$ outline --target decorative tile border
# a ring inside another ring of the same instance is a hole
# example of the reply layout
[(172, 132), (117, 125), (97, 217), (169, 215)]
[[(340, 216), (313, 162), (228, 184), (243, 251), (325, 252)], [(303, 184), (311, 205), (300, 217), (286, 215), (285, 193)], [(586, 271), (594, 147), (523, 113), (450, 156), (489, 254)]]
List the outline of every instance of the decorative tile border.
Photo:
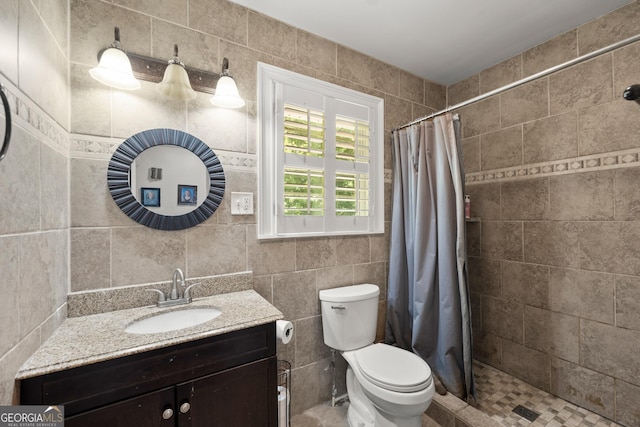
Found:
[(492, 182), (498, 182), (507, 180), (542, 177), (594, 171), (628, 167), (635, 167), (640, 166), (640, 148), (626, 150), (579, 157), (549, 162), (517, 166), (509, 168), (470, 173), (465, 174), (465, 184), (474, 184)]
[(67, 131), (44, 111), (39, 107), (18, 88), (5, 79), (2, 79), (2, 83), (5, 89), (5, 93), (9, 102), (12, 113), (12, 119), (14, 125), (23, 129), (34, 136), (40, 141), (63, 155), (67, 156), (69, 148), (69, 137)]

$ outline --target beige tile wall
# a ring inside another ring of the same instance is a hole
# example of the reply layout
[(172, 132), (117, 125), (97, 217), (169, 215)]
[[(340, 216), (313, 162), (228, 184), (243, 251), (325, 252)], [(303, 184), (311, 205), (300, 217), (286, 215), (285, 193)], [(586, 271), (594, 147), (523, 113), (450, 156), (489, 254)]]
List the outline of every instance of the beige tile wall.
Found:
[[(640, 425), (640, 360), (637, 355), (640, 344), (640, 239), (638, 182), (640, 177), (640, 106), (620, 98), (625, 87), (640, 82), (640, 43), (635, 43), (461, 109), (467, 190), (472, 199), (472, 215), (482, 218), (480, 222), (468, 223), (470, 282), (473, 316), (475, 357), (545, 390), (627, 426)], [(450, 105), (639, 33), (640, 2), (634, 3), (560, 36), (448, 88)]]
[[(14, 383), (15, 373), (22, 364), (66, 317), (66, 298), (68, 286), (68, 216), (68, 125), (69, 121), (68, 94), (67, 1), (43, 2), (8, 0), (0, 3), (0, 23), (3, 45), (0, 55), (0, 81), (4, 86), (10, 102), (13, 120), (12, 138), (6, 157), (0, 164), (0, 270), (3, 276), (0, 293), (0, 406), (18, 402)], [(2, 131), (4, 136), (4, 118), (2, 114)]]
[[(105, 180), (108, 161), (115, 146), (134, 133), (153, 127), (171, 127), (187, 131), (202, 139), (220, 156), (227, 180), (227, 191), (256, 192), (256, 63), (260, 61), (378, 96), (385, 100), (385, 168), (391, 168), (389, 133), (394, 127), (445, 107), (445, 88), (317, 36), (223, 0), (175, 0), (150, 7), (148, 2), (123, 1), (72, 0), (70, 9), (71, 107), (70, 216), (71, 292), (169, 280), (175, 267), (182, 267), (189, 278), (244, 271), (254, 272), (254, 288), (283, 312), (286, 318), (294, 322), (295, 338), (288, 346), (278, 346), (279, 357), (293, 364), (293, 414), (330, 398), (331, 376), (325, 369), (331, 356), (323, 341), (317, 291), (326, 288), (368, 282), (380, 285), (385, 299), (389, 235), (265, 241), (256, 240), (255, 216), (231, 216), (228, 196), (213, 216), (198, 227), (183, 231), (165, 232), (143, 228), (120, 212), (111, 198)], [(231, 71), (248, 106), (237, 112), (212, 108), (205, 93), (189, 103), (167, 101), (157, 94), (153, 84), (143, 82), (142, 89), (133, 93), (109, 90), (88, 77), (88, 69), (96, 64), (96, 53), (112, 40), (114, 26), (119, 25), (123, 47), (131, 52), (169, 59), (174, 42), (179, 44), (181, 60), (190, 66), (218, 72), (223, 57), (229, 57)], [(338, 362), (340, 392), (344, 392), (344, 361)], [(390, 201), (390, 182), (386, 183), (386, 199)], [(385, 219), (390, 220), (390, 207), (387, 202)], [(380, 303), (382, 320), (385, 306), (383, 299)]]

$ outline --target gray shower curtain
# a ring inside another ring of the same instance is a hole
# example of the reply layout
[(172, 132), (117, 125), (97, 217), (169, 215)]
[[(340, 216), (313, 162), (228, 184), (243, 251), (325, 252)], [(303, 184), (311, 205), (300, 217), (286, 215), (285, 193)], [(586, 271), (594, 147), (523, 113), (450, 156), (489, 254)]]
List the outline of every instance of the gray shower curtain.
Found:
[(465, 232), (463, 172), (459, 144), (459, 119), (448, 114), (393, 132), (393, 199), (387, 305), (386, 342), (414, 352), (425, 359), (446, 389), (465, 401), (475, 395), (472, 370), (470, 310), (468, 300)]

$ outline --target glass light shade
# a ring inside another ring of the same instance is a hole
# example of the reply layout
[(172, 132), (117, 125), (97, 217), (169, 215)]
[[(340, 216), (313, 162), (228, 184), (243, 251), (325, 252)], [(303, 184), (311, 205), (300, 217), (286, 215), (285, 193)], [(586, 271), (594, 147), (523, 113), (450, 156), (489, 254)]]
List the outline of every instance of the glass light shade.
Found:
[(197, 94), (191, 87), (188, 75), (184, 67), (179, 63), (170, 62), (165, 70), (163, 80), (157, 86), (158, 91), (169, 98), (181, 100), (190, 100), (196, 98)]
[(215, 95), (210, 99), (211, 103), (217, 106), (228, 108), (239, 108), (245, 105), (245, 101), (240, 96), (237, 87), (233, 78), (227, 75), (222, 75), (218, 81), (216, 87)]
[(134, 90), (140, 88), (140, 82), (134, 77), (129, 59), (124, 51), (114, 47), (110, 47), (104, 51), (100, 59), (98, 66), (89, 70), (90, 75), (96, 80), (104, 84), (118, 89), (129, 90)]

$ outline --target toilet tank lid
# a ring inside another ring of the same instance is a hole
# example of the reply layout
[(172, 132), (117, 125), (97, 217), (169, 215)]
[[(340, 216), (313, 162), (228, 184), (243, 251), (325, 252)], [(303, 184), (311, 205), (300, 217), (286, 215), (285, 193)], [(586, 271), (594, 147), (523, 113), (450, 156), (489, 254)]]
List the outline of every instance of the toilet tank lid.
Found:
[(321, 301), (336, 302), (350, 302), (377, 297), (380, 293), (379, 287), (377, 285), (369, 284), (362, 284), (358, 285), (355, 285), (329, 289), (319, 291), (319, 298)]

